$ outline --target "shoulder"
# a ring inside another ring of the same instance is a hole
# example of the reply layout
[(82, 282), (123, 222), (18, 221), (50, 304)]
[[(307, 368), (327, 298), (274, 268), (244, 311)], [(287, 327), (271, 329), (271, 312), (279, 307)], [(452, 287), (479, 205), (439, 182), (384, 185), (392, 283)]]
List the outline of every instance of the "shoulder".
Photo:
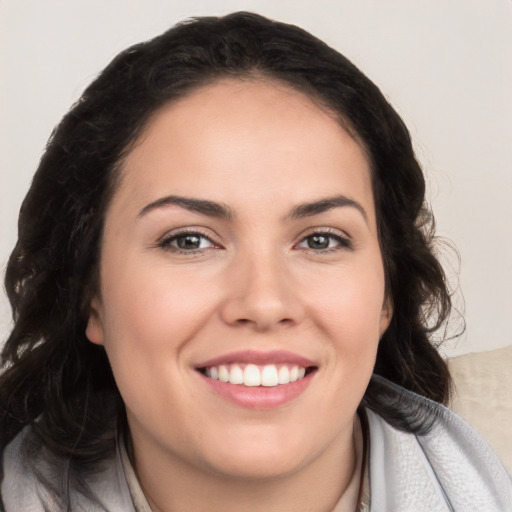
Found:
[(27, 427), (15, 437), (5, 450), (2, 458), (3, 478), (0, 489), (5, 512), (45, 512), (49, 510), (57, 512), (70, 509), (79, 512), (129, 512), (134, 510), (126, 483), (122, 466), (118, 461), (117, 453), (105, 460), (96, 472), (82, 471), (69, 460), (54, 455), (38, 442), (31, 429)]
[(424, 417), (432, 419), (429, 428), (419, 434), (395, 428), (374, 412), (367, 410), (370, 435), (370, 480), (372, 500), (372, 512), (392, 510), (398, 512), (444, 511), (487, 512), (512, 510), (512, 482), (505, 469), (490, 447), (475, 430), (447, 408), (378, 377), (376, 382), (403, 404), (403, 409), (418, 417), (424, 411)]
[[(32, 450), (34, 440), (31, 434), (30, 429), (26, 428), (17, 435), (4, 451), (2, 461), (3, 478), (0, 489), (3, 503), (6, 511), (18, 509), (30, 512), (37, 512), (49, 509), (59, 509), (58, 499), (52, 495), (49, 488), (39, 481), (39, 477), (49, 478), (47, 463), (38, 457)], [(37, 465), (30, 464), (39, 458)]]

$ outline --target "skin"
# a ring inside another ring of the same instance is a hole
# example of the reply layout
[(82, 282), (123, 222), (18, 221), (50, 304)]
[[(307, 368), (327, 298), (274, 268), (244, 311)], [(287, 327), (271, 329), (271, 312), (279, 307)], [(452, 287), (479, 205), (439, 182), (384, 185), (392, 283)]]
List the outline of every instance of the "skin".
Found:
[[(123, 163), (121, 182), (107, 211), (101, 259), (101, 291), (93, 301), (86, 333), (91, 342), (104, 345), (126, 406), (137, 476), (154, 511), (202, 510), (206, 503), (209, 511), (331, 510), (352, 476), (354, 464), (354, 417), (373, 370), (378, 343), (390, 320), (391, 310), (385, 299), (384, 273), (378, 237), (369, 163), (361, 147), (326, 110), (301, 93), (283, 85), (256, 79), (230, 79), (211, 84), (159, 110)], [(284, 349), (308, 358), (318, 367), (306, 391), (287, 404), (268, 410), (252, 410), (232, 403), (212, 391), (195, 367), (200, 362), (238, 350), (270, 351)], [(153, 204), (168, 195), (214, 201), (230, 209), (230, 219), (196, 212), (175, 204)], [(289, 216), (296, 206), (341, 195), (357, 203), (334, 207), (300, 218)], [(185, 228), (202, 235), (200, 250), (179, 249), (176, 234)], [(311, 248), (312, 233), (326, 233), (329, 249)]]

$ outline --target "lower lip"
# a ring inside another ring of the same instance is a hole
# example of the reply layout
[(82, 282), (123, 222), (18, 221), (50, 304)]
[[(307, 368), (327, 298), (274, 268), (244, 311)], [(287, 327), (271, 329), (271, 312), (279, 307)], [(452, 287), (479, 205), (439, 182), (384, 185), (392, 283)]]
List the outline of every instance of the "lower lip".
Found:
[(236, 385), (209, 378), (201, 374), (199, 374), (207, 385), (217, 394), (231, 402), (239, 406), (250, 409), (259, 410), (267, 410), (280, 407), (292, 401), (304, 392), (311, 382), (313, 377), (316, 372), (311, 372), (301, 379), (291, 383), (268, 387), (262, 386), (252, 387), (241, 385)]

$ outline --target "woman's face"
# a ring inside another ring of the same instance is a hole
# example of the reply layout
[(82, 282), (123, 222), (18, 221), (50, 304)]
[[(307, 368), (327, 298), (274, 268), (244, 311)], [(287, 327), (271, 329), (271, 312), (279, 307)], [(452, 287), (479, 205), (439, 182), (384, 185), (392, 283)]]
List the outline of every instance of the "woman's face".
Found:
[(343, 454), (351, 444), (354, 415), (373, 370), (378, 342), (389, 322), (368, 160), (359, 144), (327, 113), (306, 96), (285, 86), (261, 80), (229, 80), (209, 85), (158, 111), (123, 163), (120, 184), (107, 211), (101, 257), (101, 293), (94, 299), (86, 334), (92, 342), (104, 345), (126, 407), (137, 465), (170, 463), (227, 478), (265, 478), (294, 473), (334, 453)]

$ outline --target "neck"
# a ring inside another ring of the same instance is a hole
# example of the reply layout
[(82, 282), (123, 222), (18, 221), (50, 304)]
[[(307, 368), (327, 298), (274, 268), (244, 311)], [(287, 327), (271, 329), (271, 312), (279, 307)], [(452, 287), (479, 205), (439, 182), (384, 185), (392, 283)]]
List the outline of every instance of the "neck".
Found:
[(207, 509), (211, 512), (238, 512), (242, 511), (261, 512), (275, 512), (284, 510), (305, 511), (331, 511), (343, 496), (343, 501), (347, 498), (348, 509), (355, 509), (357, 496), (344, 496), (345, 491), (351, 481), (357, 466), (356, 460), (361, 458), (362, 446), (359, 420), (355, 424), (356, 430), (347, 439), (331, 443), (319, 457), (292, 473), (278, 477), (262, 478), (238, 478), (192, 467), (180, 459), (148, 456), (148, 450), (135, 451), (135, 469), (140, 485), (153, 512), (177, 512)]

